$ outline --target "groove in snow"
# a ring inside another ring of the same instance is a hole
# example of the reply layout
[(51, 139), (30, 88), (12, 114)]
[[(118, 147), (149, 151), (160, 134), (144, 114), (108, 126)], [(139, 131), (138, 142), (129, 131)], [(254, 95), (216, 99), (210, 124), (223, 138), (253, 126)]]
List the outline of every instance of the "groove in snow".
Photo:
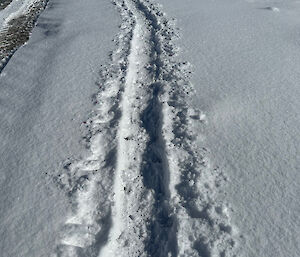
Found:
[(189, 107), (188, 100), (192, 92), (192, 88), (189, 82), (190, 70), (188, 63), (178, 61), (177, 50), (174, 42), (177, 37), (172, 20), (167, 19), (159, 6), (145, 0), (114, 0), (122, 16), (121, 33), (116, 37), (117, 48), (112, 54), (111, 64), (104, 70), (99, 93), (95, 99), (95, 108), (90, 119), (86, 122), (89, 133), (86, 138), (89, 154), (78, 161), (68, 161), (65, 165), (65, 172), (55, 177), (56, 182), (64, 188), (72, 200), (73, 211), (62, 230), (62, 235), (56, 251), (56, 256), (97, 256), (102, 257), (119, 256), (233, 256), (237, 244), (235, 228), (231, 225), (227, 204), (216, 201), (221, 185), (226, 179), (220, 170), (211, 168), (207, 150), (201, 147), (201, 141), (197, 139), (197, 129), (202, 126), (203, 114)]

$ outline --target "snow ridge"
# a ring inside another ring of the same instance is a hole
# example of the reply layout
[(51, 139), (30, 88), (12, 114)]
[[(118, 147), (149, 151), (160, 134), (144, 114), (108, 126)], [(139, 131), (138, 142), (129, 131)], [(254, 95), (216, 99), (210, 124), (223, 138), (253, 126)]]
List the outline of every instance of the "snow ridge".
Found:
[(90, 118), (85, 123), (89, 131), (86, 140), (89, 154), (78, 161), (68, 161), (65, 166), (65, 172), (57, 176), (56, 180), (72, 199), (73, 213), (66, 221), (55, 256), (97, 256), (101, 257), (122, 256), (233, 256), (236, 243), (235, 229), (230, 223), (230, 217), (227, 205), (218, 202), (217, 197), (222, 184), (226, 179), (220, 170), (210, 168), (207, 150), (199, 146), (197, 128), (203, 125), (205, 115), (189, 107), (188, 100), (193, 90), (189, 82), (190, 66), (187, 62), (179, 62), (176, 54), (178, 50), (174, 42), (177, 36), (173, 20), (168, 19), (159, 6), (145, 0), (114, 0), (122, 17), (121, 32), (116, 38), (117, 48), (111, 55), (111, 64), (103, 69), (99, 92), (95, 100), (95, 109)]
[(67, 221), (62, 231), (62, 235), (54, 256), (96, 256), (103, 243), (107, 240), (108, 232), (111, 226), (111, 222), (113, 198), (113, 193), (114, 175), (116, 167), (117, 149), (117, 131), (121, 114), (120, 106), (121, 96), (124, 90), (123, 83), (126, 72), (127, 60), (132, 32), (130, 28), (133, 26), (133, 20), (124, 20), (120, 27), (123, 32), (115, 40), (117, 48), (111, 55), (111, 64), (101, 70), (101, 80), (99, 83), (99, 92), (94, 98), (95, 109), (88, 120), (83, 123), (88, 131), (85, 138), (89, 154), (78, 161), (68, 160), (65, 164), (63, 173), (57, 175), (54, 179), (67, 193), (72, 201), (73, 212), (71, 216)]

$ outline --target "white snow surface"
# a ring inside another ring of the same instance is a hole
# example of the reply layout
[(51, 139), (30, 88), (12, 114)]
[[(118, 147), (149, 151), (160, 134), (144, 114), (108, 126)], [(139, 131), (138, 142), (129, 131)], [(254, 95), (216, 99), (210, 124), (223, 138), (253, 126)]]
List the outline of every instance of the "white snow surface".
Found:
[[(280, 1), (258, 0), (241, 1), (227, 0), (204, 1), (188, 0), (183, 3), (179, 0), (172, 1), (162, 0), (160, 2), (172, 17), (176, 17), (182, 36), (180, 43), (184, 56), (192, 63), (194, 71), (192, 81), (197, 92), (194, 103), (206, 114), (208, 122), (203, 133), (205, 137), (205, 143), (210, 150), (212, 164), (218, 166), (229, 178), (223, 198), (233, 206), (232, 219), (245, 239), (242, 239), (243, 256), (300, 256), (300, 207), (299, 203), (300, 187), (299, 157), (300, 149), (300, 91), (299, 82), (300, 54), (299, 50), (300, 2), (291, 0)], [(276, 8), (281, 12), (276, 12)]]
[[(113, 0), (49, 0), (46, 10), (40, 15), (29, 41), (16, 51), (0, 75), (0, 257), (74, 257), (147, 256), (162, 257), (185, 256), (200, 257), (228, 256), (295, 257), (300, 256), (299, 154), (300, 150), (300, 72), (299, 30), (300, 26), (300, 2), (296, 0)], [(0, 13), (1, 26), (14, 15), (22, 13), (32, 1), (15, 0)]]
[(0, 195), (0, 256), (7, 257), (34, 257), (49, 256), (54, 250), (61, 226), (64, 222), (70, 206), (66, 197), (53, 183), (53, 173), (62, 168), (62, 163), (70, 157), (77, 158), (82, 153), (84, 148), (80, 142), (82, 135), (82, 123), (87, 117), (92, 107), (92, 96), (97, 90), (96, 83), (101, 65), (107, 61), (109, 52), (114, 46), (112, 39), (118, 32), (118, 25), (120, 21), (118, 13), (109, 1), (90, 1), (87, 5), (85, 0), (74, 1), (52, 0), (39, 18), (38, 22), (28, 43), (17, 51), (2, 72), (0, 79), (0, 121), (0, 146)]

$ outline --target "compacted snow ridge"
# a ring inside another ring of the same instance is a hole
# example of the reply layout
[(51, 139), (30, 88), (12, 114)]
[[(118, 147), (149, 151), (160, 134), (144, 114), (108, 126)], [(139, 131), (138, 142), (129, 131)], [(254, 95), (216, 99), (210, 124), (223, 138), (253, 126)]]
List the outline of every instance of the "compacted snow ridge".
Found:
[[(28, 41), (30, 34), (41, 11), (46, 7), (48, 0), (28, 0), (26, 1), (20, 1), (20, 3), (15, 3), (19, 1), (14, 1), (9, 5), (13, 11), (9, 10), (6, 13), (2, 14), (0, 9), (0, 18), (2, 18), (2, 23), (0, 29), (0, 73), (11, 57), (18, 48)], [(9, 9), (7, 5), (3, 9)], [(3, 10), (4, 13), (7, 10)]]
[(111, 53), (111, 64), (102, 70), (102, 78), (99, 84), (99, 92), (95, 98), (95, 107), (89, 119), (84, 124), (89, 132), (86, 137), (88, 154), (79, 161), (70, 160), (66, 162), (62, 173), (55, 177), (56, 182), (65, 190), (71, 199), (73, 209), (64, 226), (54, 256), (97, 256), (101, 257), (120, 256), (233, 256), (237, 243), (235, 230), (230, 222), (229, 210), (227, 205), (215, 199), (226, 177), (220, 171), (211, 168), (206, 149), (199, 147), (200, 141), (197, 137), (197, 127), (204, 125), (205, 115), (189, 107), (188, 102), (189, 96), (193, 91), (189, 78), (191, 71), (189, 63), (177, 61), (177, 49), (174, 42), (178, 36), (174, 27), (174, 21), (166, 17), (159, 6), (143, 0), (114, 0), (122, 18), (121, 30), (115, 41), (118, 48)]

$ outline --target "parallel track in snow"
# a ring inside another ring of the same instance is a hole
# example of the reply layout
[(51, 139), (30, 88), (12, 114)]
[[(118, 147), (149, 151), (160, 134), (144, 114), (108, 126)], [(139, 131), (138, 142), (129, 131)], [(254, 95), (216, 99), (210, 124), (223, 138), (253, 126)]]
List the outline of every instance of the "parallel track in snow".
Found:
[(82, 160), (65, 163), (65, 172), (55, 178), (67, 191), (73, 202), (73, 211), (62, 230), (62, 235), (56, 251), (56, 256), (97, 256), (101, 257), (122, 256), (225, 256), (233, 254), (235, 239), (226, 206), (216, 200), (220, 185), (224, 179), (221, 172), (211, 169), (206, 151), (200, 147), (196, 139), (195, 124), (202, 118), (199, 112), (193, 110), (188, 106), (187, 101), (192, 90), (189, 80), (190, 69), (187, 63), (178, 61), (176, 56), (177, 50), (174, 41), (177, 37), (173, 22), (167, 18), (157, 5), (145, 0), (114, 0), (122, 18), (121, 31), (116, 40), (117, 48), (112, 54), (111, 64), (102, 71), (103, 78), (100, 84), (100, 90), (95, 100), (95, 109), (86, 123), (89, 133), (86, 138), (90, 153)]

